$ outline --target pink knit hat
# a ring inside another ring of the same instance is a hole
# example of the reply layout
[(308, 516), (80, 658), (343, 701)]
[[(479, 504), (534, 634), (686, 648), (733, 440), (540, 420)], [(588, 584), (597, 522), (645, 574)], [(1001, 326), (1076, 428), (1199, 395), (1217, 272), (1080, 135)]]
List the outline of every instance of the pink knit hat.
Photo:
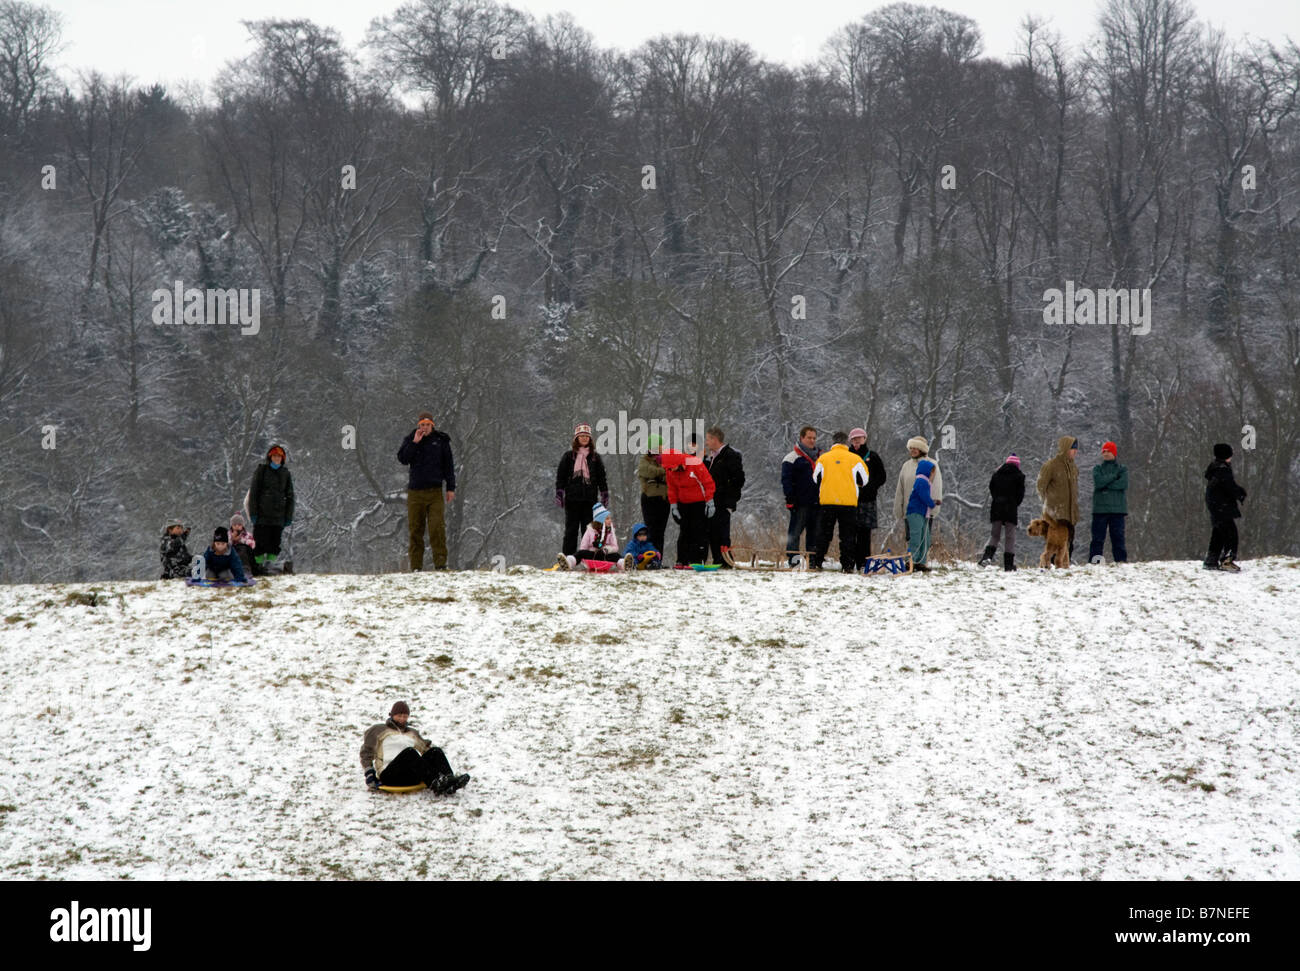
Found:
[(1007, 457), (1006, 462), (1008, 464), (1012, 464), (1018, 467), (1020, 466), (1020, 461), (1017, 455), (1013, 453)]
[(867, 434), (865, 430), (861, 428), (855, 428), (850, 431), (849, 436), (850, 440), (858, 437), (867, 438)]

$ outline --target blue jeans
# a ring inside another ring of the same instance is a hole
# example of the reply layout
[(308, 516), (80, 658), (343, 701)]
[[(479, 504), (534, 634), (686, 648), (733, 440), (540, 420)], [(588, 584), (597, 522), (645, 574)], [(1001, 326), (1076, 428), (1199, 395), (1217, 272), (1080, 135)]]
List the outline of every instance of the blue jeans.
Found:
[(810, 505), (806, 506), (795, 505), (789, 511), (790, 515), (786, 547), (787, 552), (799, 550), (800, 535), (806, 533), (806, 548), (810, 554), (816, 550), (818, 542), (818, 522), (819, 506)]
[(1103, 554), (1107, 529), (1109, 529), (1114, 562), (1122, 563), (1127, 561), (1127, 552), (1125, 542), (1125, 524), (1126, 516), (1122, 514), (1094, 514), (1092, 515), (1091, 538), (1089, 553), (1089, 561)]

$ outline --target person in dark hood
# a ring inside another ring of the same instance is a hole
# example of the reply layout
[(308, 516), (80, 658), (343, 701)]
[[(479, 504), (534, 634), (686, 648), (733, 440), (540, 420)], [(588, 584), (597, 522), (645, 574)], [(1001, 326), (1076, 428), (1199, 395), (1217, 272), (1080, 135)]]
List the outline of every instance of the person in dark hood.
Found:
[(264, 575), (269, 573), (281, 551), (282, 530), (292, 524), (295, 504), (292, 478), (287, 466), (287, 453), (281, 445), (273, 444), (268, 450), (265, 461), (258, 466), (254, 473), (248, 499), (250, 519), (256, 544), (256, 554), (254, 558), (254, 575)]
[(1212, 528), (1208, 551), (1203, 566), (1209, 570), (1241, 571), (1236, 563), (1238, 542), (1238, 533), (1235, 520), (1241, 517), (1238, 503), (1246, 499), (1248, 492), (1236, 482), (1230, 466), (1234, 452), (1229, 444), (1221, 443), (1213, 447), (1214, 460), (1203, 473), (1206, 481), (1205, 501), (1210, 515)]
[(992, 564), (1000, 541), (1004, 544), (1003, 571), (1014, 571), (1016, 530), (1018, 525), (1018, 509), (1024, 497), (1025, 479), (1018, 456), (1013, 453), (1006, 460), (992, 475), (989, 484), (991, 499), (990, 517), (991, 527), (991, 536), (979, 562), (980, 567)]

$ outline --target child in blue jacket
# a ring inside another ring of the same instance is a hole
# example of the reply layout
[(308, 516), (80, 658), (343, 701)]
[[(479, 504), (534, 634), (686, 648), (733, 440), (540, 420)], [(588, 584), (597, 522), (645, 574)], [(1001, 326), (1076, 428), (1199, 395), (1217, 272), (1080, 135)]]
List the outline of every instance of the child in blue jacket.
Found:
[(924, 459), (917, 463), (916, 475), (906, 509), (906, 516), (908, 531), (908, 545), (914, 569), (923, 573), (931, 571), (926, 563), (930, 545), (930, 514), (937, 504), (931, 495), (931, 481), (936, 466), (931, 460)]
[(637, 569), (659, 569), (661, 565), (661, 554), (650, 540), (647, 526), (643, 523), (635, 523), (633, 530), (633, 535), (625, 547), (624, 555), (633, 557), (631, 566)]

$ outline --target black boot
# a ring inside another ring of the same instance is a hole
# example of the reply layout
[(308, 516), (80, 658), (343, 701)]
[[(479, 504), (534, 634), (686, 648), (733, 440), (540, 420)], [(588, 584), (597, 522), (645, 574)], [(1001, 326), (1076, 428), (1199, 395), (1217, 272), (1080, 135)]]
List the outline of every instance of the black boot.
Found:
[(995, 546), (990, 545), (985, 547), (983, 554), (977, 564), (981, 567), (989, 566), (993, 563), (996, 550)]
[(1003, 568), (1005, 572), (1015, 571), (1017, 569), (1015, 565), (1013, 553), (1004, 553), (1003, 560), (1004, 565)]

